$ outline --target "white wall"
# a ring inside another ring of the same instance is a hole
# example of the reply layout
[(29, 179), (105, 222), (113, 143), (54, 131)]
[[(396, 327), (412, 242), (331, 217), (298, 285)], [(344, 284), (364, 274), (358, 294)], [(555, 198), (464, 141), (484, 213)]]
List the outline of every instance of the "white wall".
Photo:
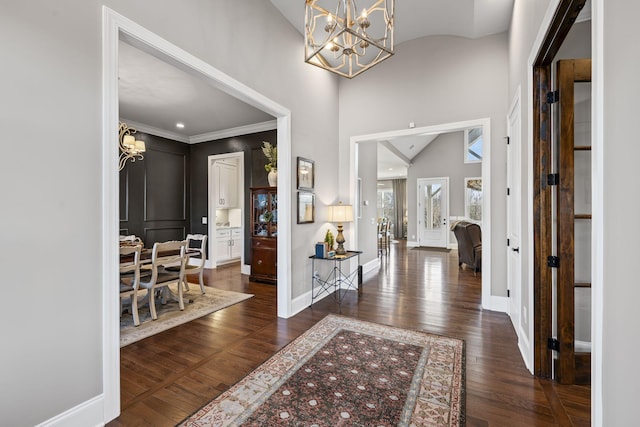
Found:
[[(4, 248), (1, 266), (8, 295), (15, 298), (0, 311), (1, 335), (5, 344), (0, 356), (0, 412), (3, 424), (15, 426), (35, 425), (102, 393), (101, 208), (101, 62), (101, 5), (106, 5), (291, 110), (292, 130), (291, 174), (294, 178), (295, 159), (297, 155), (316, 160), (317, 209), (334, 200), (338, 179), (333, 167), (337, 162), (338, 138), (338, 78), (303, 62), (303, 39), (269, 2), (237, 1), (115, 0), (102, 1), (72, 0), (60, 1), (28, 0), (19, 2), (3, 2), (0, 8), (0, 54), (3, 58), (0, 114), (5, 152), (0, 170), (0, 192), (3, 206), (0, 228)], [(307, 265), (313, 242), (321, 238), (319, 225), (297, 225), (292, 209), (292, 296), (308, 291)]]
[[(492, 141), (491, 146), (492, 188), (493, 194), (503, 194), (506, 190), (506, 150), (503, 138), (506, 134), (508, 50), (506, 34), (499, 34), (475, 40), (448, 36), (427, 37), (406, 42), (398, 45), (394, 56), (354, 79), (340, 81), (340, 179), (349, 181), (349, 137), (405, 129), (411, 121), (418, 127), (485, 118), (491, 118)], [(505, 217), (506, 209), (504, 197), (494, 197), (492, 203), (492, 239), (496, 242), (492, 250), (493, 267), (491, 281), (492, 295), (506, 296), (505, 246), (498, 243), (506, 241)], [(376, 258), (376, 251), (362, 246), (364, 263)], [(340, 187), (341, 194), (348, 195), (349, 186)], [(363, 181), (363, 186), (376, 184)]]
[[(364, 142), (358, 144), (358, 172), (362, 185), (362, 201), (369, 201), (367, 206), (361, 205), (361, 217), (358, 222), (358, 242), (357, 249), (372, 252), (377, 256), (377, 219), (378, 215), (377, 208), (377, 172), (376, 168), (370, 166), (377, 164), (377, 142)], [(355, 248), (351, 245), (350, 248)]]
[[(438, 135), (419, 155), (415, 157), (408, 171), (407, 185), (408, 225), (408, 240), (417, 242), (417, 178), (449, 177), (449, 197), (450, 203), (449, 216), (464, 216), (465, 212), (464, 201), (465, 196), (464, 185), (464, 177), (481, 177), (481, 163), (464, 163), (464, 132), (460, 131)], [(456, 243), (455, 235), (451, 232), (449, 238), (449, 243)]]
[(597, 259), (604, 260), (596, 273), (594, 297), (603, 308), (601, 336), (602, 340), (602, 389), (595, 392), (601, 393), (603, 404), (602, 426), (634, 425), (638, 423), (637, 398), (640, 394), (640, 371), (637, 367), (640, 352), (638, 304), (640, 300), (640, 288), (637, 277), (638, 231), (630, 225), (629, 216), (634, 217), (640, 208), (637, 186), (640, 145), (636, 141), (638, 110), (637, 95), (640, 91), (638, 76), (640, 65), (637, 42), (640, 38), (640, 28), (637, 24), (637, 18), (640, 14), (640, 3), (623, 0), (594, 0), (596, 25), (596, 46), (594, 67), (596, 91), (603, 90), (604, 122), (596, 121), (596, 147), (593, 154), (596, 158), (595, 174), (597, 187), (593, 202), (596, 225), (602, 225), (601, 241), (595, 241)]

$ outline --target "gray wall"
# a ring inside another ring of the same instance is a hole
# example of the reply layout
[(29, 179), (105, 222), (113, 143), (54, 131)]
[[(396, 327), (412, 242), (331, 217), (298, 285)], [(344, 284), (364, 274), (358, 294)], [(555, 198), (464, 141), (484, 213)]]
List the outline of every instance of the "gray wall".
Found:
[[(268, 1), (239, 0), (183, 1), (67, 0), (60, 2), (29, 0), (18, 2), (3, 2), (0, 8), (0, 56), (12, 65), (2, 67), (0, 117), (5, 147), (10, 147), (10, 154), (2, 157), (0, 172), (0, 191), (3, 207), (0, 234), (4, 248), (2, 260), (3, 282), (20, 293), (20, 302), (7, 303), (0, 314), (1, 334), (5, 343), (0, 356), (0, 409), (3, 424), (15, 426), (35, 425), (103, 393), (102, 374), (102, 242), (101, 231), (102, 205), (102, 94), (102, 3), (291, 110), (292, 158), (288, 160), (293, 175), (296, 155), (316, 160), (318, 206), (335, 197), (339, 181), (333, 167), (338, 161), (338, 78), (303, 62), (302, 37)], [(309, 288), (305, 267), (320, 227), (296, 225), (294, 210), (291, 214), (293, 255), (291, 277), (295, 297)]]
[[(503, 141), (506, 131), (508, 64), (507, 34), (503, 33), (475, 40), (448, 36), (433, 36), (410, 41), (398, 45), (393, 57), (354, 79), (340, 81), (340, 173), (341, 181), (349, 182), (349, 139), (354, 136), (406, 129), (411, 121), (417, 127), (428, 126), (489, 117), (491, 121), (492, 138), (491, 145), (492, 206), (492, 264), (491, 295), (506, 296), (506, 248), (501, 242), (506, 241), (506, 207), (504, 198), (500, 197), (506, 190), (506, 149)], [(363, 263), (377, 258), (376, 251), (364, 246)], [(344, 199), (349, 193), (349, 186), (345, 185), (340, 191)], [(375, 185), (375, 181), (363, 182), (363, 186)]]
[[(522, 263), (521, 290), (521, 329), (530, 346), (533, 346), (533, 339), (530, 335), (531, 323), (528, 316), (524, 316), (525, 311), (533, 314), (533, 308), (531, 298), (533, 282), (529, 281), (532, 277), (533, 265), (527, 262), (532, 255), (533, 242), (529, 240), (527, 226), (532, 220), (529, 214), (532, 204), (527, 195), (529, 182), (528, 171), (528, 164), (531, 160), (527, 148), (527, 143), (531, 130), (528, 125), (528, 109), (533, 101), (528, 90), (528, 59), (544, 15), (549, 4), (549, 0), (542, 0), (533, 2), (524, 0), (515, 0), (511, 26), (509, 34), (509, 94), (505, 101), (509, 106), (519, 92), (520, 93), (521, 141), (521, 159), (519, 163), (521, 174), (521, 218), (522, 232), (520, 238), (520, 252)], [(506, 256), (498, 260), (506, 265)], [(526, 311), (522, 307), (527, 307)]]
[[(636, 142), (638, 107), (637, 96), (640, 91), (638, 76), (640, 65), (637, 42), (640, 38), (640, 28), (637, 24), (637, 18), (640, 14), (640, 3), (621, 0), (595, 0), (594, 4), (602, 8), (593, 15), (604, 22), (600, 36), (603, 41), (604, 62), (595, 62), (595, 79), (601, 82), (604, 95), (604, 121), (602, 128), (596, 127), (595, 136), (602, 130), (601, 150), (596, 150), (592, 154), (602, 161), (603, 169), (595, 168), (593, 172), (603, 180), (593, 185), (601, 188), (603, 199), (594, 198), (594, 220), (604, 227), (599, 255), (603, 257), (603, 264), (597, 267), (603, 278), (603, 293), (594, 297), (603, 304), (602, 333), (602, 390), (596, 390), (602, 395), (604, 411), (603, 426), (618, 426), (638, 424), (637, 397), (640, 393), (640, 372), (637, 368), (640, 340), (636, 339), (639, 325), (638, 302), (640, 298), (640, 288), (638, 284), (637, 263), (638, 231), (629, 226), (628, 216), (640, 210), (637, 185), (638, 163), (640, 156), (640, 145)], [(603, 69), (596, 68), (603, 63)]]
[(361, 217), (358, 221), (358, 250), (365, 251), (369, 253), (373, 252), (376, 257), (377, 255), (377, 192), (377, 168), (370, 165), (377, 165), (377, 143), (373, 142), (364, 142), (358, 144), (358, 173), (361, 180), (361, 196), (363, 202), (368, 200), (368, 206), (361, 205)]
[[(407, 185), (408, 229), (408, 241), (417, 241), (417, 178), (449, 177), (449, 216), (464, 216), (464, 177), (481, 177), (481, 163), (464, 164), (464, 132), (453, 132), (440, 135), (435, 139), (416, 157), (408, 170)], [(450, 243), (457, 243), (454, 234), (450, 233)]]

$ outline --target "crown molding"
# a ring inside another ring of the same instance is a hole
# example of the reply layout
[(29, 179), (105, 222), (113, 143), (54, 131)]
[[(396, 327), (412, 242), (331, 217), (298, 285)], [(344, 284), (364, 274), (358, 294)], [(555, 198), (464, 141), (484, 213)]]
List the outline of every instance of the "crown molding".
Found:
[(277, 129), (277, 120), (273, 120), (264, 122), (241, 126), (192, 136), (188, 138), (188, 143), (192, 144), (211, 141), (243, 135)]
[(190, 143), (189, 137), (144, 124), (123, 118), (121, 118), (120, 121), (126, 123), (129, 127), (133, 127), (137, 131), (138, 131), (169, 139), (185, 143)]

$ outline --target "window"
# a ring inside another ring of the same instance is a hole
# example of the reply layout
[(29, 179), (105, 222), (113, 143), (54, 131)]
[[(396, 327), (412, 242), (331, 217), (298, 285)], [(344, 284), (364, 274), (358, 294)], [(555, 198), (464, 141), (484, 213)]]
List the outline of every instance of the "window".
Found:
[(392, 182), (389, 180), (377, 181), (377, 214), (379, 221), (384, 218), (388, 221), (392, 222), (395, 217), (395, 206)]
[(482, 222), (482, 179), (478, 177), (472, 178), (465, 178), (465, 217), (474, 222)]
[(464, 142), (465, 146), (464, 153), (464, 163), (478, 163), (482, 162), (483, 154), (483, 140), (482, 127), (467, 129), (464, 132)]

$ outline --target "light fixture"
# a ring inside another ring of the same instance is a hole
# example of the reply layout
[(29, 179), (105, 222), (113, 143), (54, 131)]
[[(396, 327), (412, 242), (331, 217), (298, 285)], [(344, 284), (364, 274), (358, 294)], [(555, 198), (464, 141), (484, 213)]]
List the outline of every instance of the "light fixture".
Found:
[(305, 13), (305, 62), (312, 64), (348, 78), (352, 78), (393, 55), (394, 43), (393, 39), (394, 25), (394, 0), (359, 0), (358, 4), (367, 3), (368, 7), (358, 8), (355, 0), (336, 0), (325, 0), (306, 0)]
[(176, 123), (176, 127), (182, 129), (185, 127), (184, 123), (178, 122), (180, 123)]
[(119, 159), (119, 171), (123, 170), (127, 160), (130, 159), (134, 163), (136, 159), (141, 160), (144, 158), (142, 154), (146, 151), (145, 141), (136, 140), (133, 134), (135, 134), (136, 130), (128, 127), (125, 123), (119, 123), (119, 147), (121, 152)]
[(343, 235), (343, 222), (353, 222), (353, 207), (350, 205), (344, 205), (340, 201), (338, 205), (329, 206), (329, 221), (337, 223), (337, 229), (338, 233), (335, 240), (338, 245), (336, 251), (336, 255), (343, 255), (347, 253), (344, 247), (345, 239)]

